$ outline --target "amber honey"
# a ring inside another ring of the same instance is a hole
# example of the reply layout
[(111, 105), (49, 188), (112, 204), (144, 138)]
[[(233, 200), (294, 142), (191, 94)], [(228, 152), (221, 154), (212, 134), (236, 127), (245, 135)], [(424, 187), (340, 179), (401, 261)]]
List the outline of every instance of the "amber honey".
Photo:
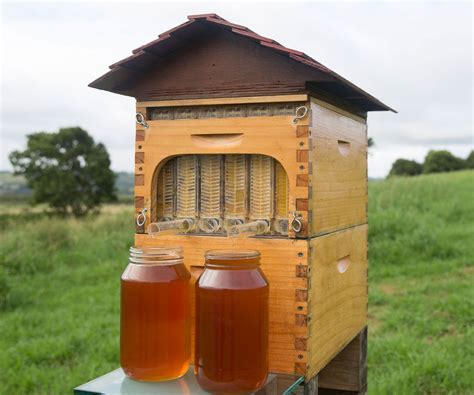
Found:
[(275, 216), (278, 218), (287, 218), (288, 214), (288, 203), (289, 199), (288, 192), (288, 178), (286, 173), (283, 167), (280, 163), (275, 161)]
[(268, 375), (268, 306), (269, 288), (267, 280), (259, 267), (259, 253), (254, 251), (221, 252), (215, 251), (207, 254), (205, 270), (199, 279), (196, 288), (196, 330), (195, 371), (198, 382), (204, 390), (216, 393), (243, 393), (256, 391), (264, 385)]
[[(162, 381), (177, 378), (185, 374), (189, 366), (190, 358), (190, 275), (183, 263), (182, 259), (164, 259), (161, 251), (161, 259), (151, 258), (142, 259), (141, 263), (130, 263), (123, 274), (121, 281), (121, 324), (120, 353), (121, 365), (125, 373), (133, 379), (144, 381)], [(151, 250), (165, 250), (163, 249), (147, 249)]]

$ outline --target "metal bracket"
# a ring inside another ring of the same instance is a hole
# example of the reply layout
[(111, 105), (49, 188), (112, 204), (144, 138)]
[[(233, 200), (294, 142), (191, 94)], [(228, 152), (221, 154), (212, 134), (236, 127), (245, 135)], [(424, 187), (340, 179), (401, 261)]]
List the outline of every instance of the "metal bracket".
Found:
[(293, 212), (293, 216), (291, 221), (290, 224), (292, 230), (296, 233), (297, 233), (301, 232), (303, 225), (301, 219), (302, 217), (300, 213), (298, 216), (296, 212)]
[(143, 208), (137, 216), (136, 221), (136, 225), (140, 227), (144, 226), (144, 225), (146, 222), (146, 213), (148, 210), (147, 208)]
[(299, 106), (301, 107), (297, 107), (295, 111), (295, 116), (293, 120), (293, 124), (297, 124), (298, 120), (302, 119), (306, 116), (308, 112), (308, 108), (305, 106)]
[(136, 123), (147, 128), (149, 127), (145, 119), (145, 117), (141, 112), (137, 112), (136, 115)]

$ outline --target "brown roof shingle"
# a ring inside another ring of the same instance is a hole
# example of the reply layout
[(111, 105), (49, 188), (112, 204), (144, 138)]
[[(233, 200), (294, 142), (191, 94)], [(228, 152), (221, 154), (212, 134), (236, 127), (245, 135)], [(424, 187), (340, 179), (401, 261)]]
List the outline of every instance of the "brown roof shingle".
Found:
[[(165, 56), (176, 48), (178, 40), (173, 39), (173, 34), (182, 33), (196, 26), (196, 22), (217, 26), (256, 42), (264, 47), (271, 49), (295, 61), (317, 70), (331, 77), (334, 81), (334, 91), (338, 92), (345, 91), (349, 93), (343, 98), (366, 111), (396, 111), (384, 104), (374, 97), (309, 56), (300, 51), (288, 48), (272, 39), (261, 36), (244, 26), (232, 23), (215, 14), (188, 15), (188, 21), (160, 34), (158, 38), (133, 50), (132, 55), (115, 63), (110, 66), (110, 71), (94, 81), (89, 86), (100, 89), (121, 93), (118, 87), (129, 78), (136, 77), (137, 73), (149, 70), (153, 66), (157, 56)], [(325, 87), (331, 86), (326, 82)]]

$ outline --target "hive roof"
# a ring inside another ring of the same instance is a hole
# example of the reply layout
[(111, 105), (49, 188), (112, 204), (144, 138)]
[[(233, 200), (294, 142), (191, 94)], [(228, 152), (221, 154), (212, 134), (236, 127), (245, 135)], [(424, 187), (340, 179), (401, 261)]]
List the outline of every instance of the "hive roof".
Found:
[(210, 27), (222, 29), (251, 41), (307, 68), (314, 70), (315, 75), (313, 79), (306, 74), (305, 78), (307, 91), (317, 90), (331, 94), (364, 111), (396, 111), (303, 52), (285, 47), (273, 39), (262, 36), (244, 26), (232, 23), (215, 14), (202, 14), (200, 15), (189, 15), (187, 21), (159, 35), (156, 39), (133, 50), (132, 55), (109, 66), (110, 71), (92, 82), (89, 86), (99, 89), (137, 97), (133, 89), (134, 81), (138, 81), (139, 77), (160, 66), (163, 59), (189, 44), (189, 40), (183, 39), (183, 34), (188, 37), (197, 37), (205, 28)]

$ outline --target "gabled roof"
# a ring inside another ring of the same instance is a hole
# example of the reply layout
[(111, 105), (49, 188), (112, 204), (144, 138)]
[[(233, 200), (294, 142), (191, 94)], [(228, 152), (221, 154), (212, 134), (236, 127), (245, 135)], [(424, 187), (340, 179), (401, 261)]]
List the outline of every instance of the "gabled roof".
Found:
[(198, 37), (205, 28), (218, 28), (252, 41), (259, 45), (272, 51), (290, 60), (313, 70), (316, 77), (306, 80), (306, 89), (310, 91), (315, 90), (329, 93), (364, 111), (395, 111), (355, 85), (309, 56), (300, 51), (288, 48), (272, 39), (261, 36), (244, 26), (232, 23), (215, 14), (189, 15), (187, 21), (159, 35), (158, 38), (132, 51), (132, 55), (109, 66), (110, 71), (94, 81), (88, 86), (134, 97), (133, 87), (134, 81), (138, 81), (145, 73), (160, 67), (160, 65), (167, 56), (189, 44), (189, 38)]

